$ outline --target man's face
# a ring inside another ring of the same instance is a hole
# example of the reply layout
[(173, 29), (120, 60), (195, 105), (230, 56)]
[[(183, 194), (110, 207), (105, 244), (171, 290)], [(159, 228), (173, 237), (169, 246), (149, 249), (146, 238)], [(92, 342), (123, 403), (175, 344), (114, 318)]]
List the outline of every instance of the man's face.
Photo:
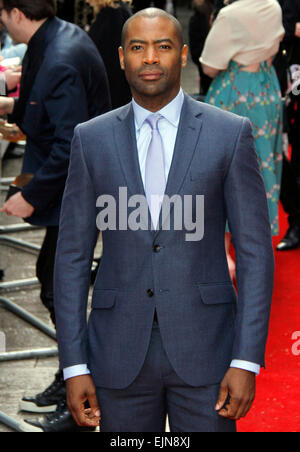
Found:
[(187, 46), (182, 46), (179, 36), (174, 24), (166, 18), (159, 17), (153, 18), (137, 17), (131, 21), (128, 27), (127, 34), (124, 45), (124, 49), (119, 49), (121, 66), (125, 71), (128, 82), (132, 90), (133, 96), (137, 95), (144, 97), (163, 97), (177, 94), (180, 88), (181, 70), (186, 64), (187, 58)]

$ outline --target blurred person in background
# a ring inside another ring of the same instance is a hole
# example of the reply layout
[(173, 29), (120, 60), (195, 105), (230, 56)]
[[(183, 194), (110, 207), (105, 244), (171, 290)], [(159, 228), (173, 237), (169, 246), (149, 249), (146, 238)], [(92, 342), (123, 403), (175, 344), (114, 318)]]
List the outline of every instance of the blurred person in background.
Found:
[(280, 198), (284, 209), (288, 216), (289, 227), (284, 236), (277, 247), (277, 251), (288, 251), (300, 247), (300, 114), (299, 89), (290, 90), (288, 84), (293, 83), (292, 76), (290, 68), (299, 73), (300, 63), (300, 0), (280, 0), (283, 12), (283, 22), (286, 33), (281, 47), (281, 51), (275, 62), (275, 67), (281, 83), (283, 97), (286, 95), (286, 126), (288, 134), (288, 140), (291, 147), (291, 159), (288, 154), (283, 156), (283, 169), (281, 190), (281, 194)]
[(170, 14), (175, 16), (176, 18), (176, 14), (177, 0), (132, 0), (133, 10), (134, 14), (135, 13), (143, 9), (145, 9), (149, 7), (155, 7), (161, 9), (163, 9)]
[(133, 8), (134, 13), (147, 8), (151, 6), (153, 6), (157, 8), (165, 9), (166, 4), (166, 0), (132, 0)]
[[(103, 60), (107, 73), (111, 97), (112, 109), (115, 109), (125, 105), (130, 102), (132, 97), (130, 88), (127, 81), (123, 70), (121, 69), (118, 50), (121, 45), (121, 40), (123, 25), (132, 14), (131, 7), (131, 0), (118, 1), (116, 0), (85, 0), (93, 9), (95, 17), (88, 32), (90, 37), (95, 44)], [(97, 274), (101, 259), (95, 258), (96, 266), (92, 271), (91, 278), (91, 282), (94, 283)]]
[(216, 18), (218, 14), (221, 9), (225, 6), (227, 5), (224, 4), (225, 0), (214, 0), (215, 7), (215, 11), (214, 15)]
[[(0, 95), (5, 96), (15, 91), (21, 78), (21, 72), (22, 68), (20, 64), (21, 63), (27, 48), (26, 44), (15, 44), (11, 38), (8, 34), (6, 27), (0, 22), (0, 42), (1, 46), (0, 57)], [(3, 64), (5, 59), (10, 59), (12, 58), (17, 59), (17, 65), (12, 60), (11, 64), (7, 61), (5, 65)]]
[(57, 17), (75, 24), (86, 30), (90, 25), (92, 21), (93, 17), (93, 10), (85, 0), (57, 0)]
[[(21, 191), (14, 195), (3, 205), (1, 212), (24, 219), (31, 224), (46, 227), (46, 233), (36, 265), (36, 273), (41, 285), (41, 300), (49, 312), (54, 325), (56, 325), (53, 296), (53, 273), (62, 198), (68, 171), (71, 143), (75, 126), (109, 110), (111, 106), (107, 77), (103, 62), (94, 44), (85, 32), (75, 25), (55, 17), (55, 0), (0, 0), (1, 21), (5, 24), (10, 35), (15, 42), (28, 44), (28, 48), (24, 58), (19, 99), (0, 97), (0, 115), (9, 114), (11, 122), (16, 123), (27, 137), (22, 172), (32, 174), (33, 178)], [(52, 384), (44, 392), (32, 397), (24, 397), (20, 403), (20, 410), (41, 413), (55, 411), (43, 419), (27, 422), (29, 431), (53, 432), (78, 430), (66, 405), (65, 387), (62, 372), (58, 371)]]
[[(280, 43), (284, 35), (284, 29), (282, 23), (282, 12), (278, 0), (229, 0), (226, 7), (220, 11), (207, 38), (200, 61), (206, 74), (214, 79), (208, 91), (206, 102), (241, 116), (248, 117), (252, 124), (256, 150), (267, 194), (271, 229), (274, 236), (279, 234), (278, 209), (282, 169), (282, 110), (280, 86), (271, 60), (278, 52)], [(230, 234), (226, 232), (226, 249), (231, 276), (235, 277), (235, 265), (229, 253)]]
[(75, 0), (57, 0), (57, 17), (58, 17), (69, 22), (74, 23), (75, 19)]
[(93, 7), (95, 15), (95, 19), (89, 31), (89, 35), (98, 49), (105, 65), (108, 78), (113, 109), (118, 108), (130, 102), (132, 97), (130, 89), (124, 73), (121, 68), (119, 58), (118, 49), (121, 45), (122, 28), (127, 19), (132, 15), (130, 7), (131, 0), (118, 1), (112, 0), (86, 0)]
[(192, 2), (193, 14), (190, 19), (189, 24), (189, 41), (192, 60), (194, 62), (198, 69), (200, 79), (199, 84), (199, 94), (205, 97), (211, 83), (212, 79), (205, 74), (200, 63), (199, 59), (201, 56), (207, 36), (212, 25), (214, 13), (214, 0), (193, 0)]
[(0, 23), (0, 41), (1, 45), (0, 58), (0, 62), (2, 58), (5, 59), (19, 57), (20, 59), (20, 64), (22, 61), (24, 56), (27, 49), (27, 48), (26, 44), (15, 44), (9, 35), (6, 28), (3, 24)]

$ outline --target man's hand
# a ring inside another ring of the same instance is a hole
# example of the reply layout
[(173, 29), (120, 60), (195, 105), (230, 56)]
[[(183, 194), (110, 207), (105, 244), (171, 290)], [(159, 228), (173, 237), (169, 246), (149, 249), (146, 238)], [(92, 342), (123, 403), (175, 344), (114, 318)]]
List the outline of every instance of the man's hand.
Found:
[(20, 82), (22, 73), (14, 70), (9, 69), (4, 72), (4, 74), (7, 86), (8, 91), (12, 91), (13, 89), (17, 88), (18, 83)]
[[(100, 419), (101, 417), (100, 410), (96, 394), (96, 388), (90, 375), (84, 375), (72, 378), (66, 380), (67, 398), (68, 406), (77, 424), (82, 427), (95, 427), (99, 426)], [(89, 402), (90, 408), (86, 410), (84, 404), (87, 400)]]
[(2, 138), (9, 141), (16, 142), (20, 141), (25, 139), (24, 133), (22, 131), (16, 124), (12, 124), (2, 119), (0, 119), (0, 127)]
[[(215, 409), (218, 411), (220, 416), (233, 420), (238, 420), (246, 415), (250, 409), (255, 398), (256, 378), (255, 374), (245, 370), (234, 368), (230, 368), (226, 374), (221, 384), (219, 396)], [(225, 403), (229, 395), (229, 402), (226, 406), (225, 404)]]
[(13, 112), (14, 106), (14, 100), (12, 97), (8, 97), (0, 96), (0, 115), (10, 114)]
[(26, 201), (23, 197), (21, 192), (18, 192), (6, 201), (2, 208), (1, 208), (0, 212), (5, 212), (7, 215), (11, 216), (15, 216), (21, 218), (27, 218), (31, 216), (34, 212), (34, 207)]

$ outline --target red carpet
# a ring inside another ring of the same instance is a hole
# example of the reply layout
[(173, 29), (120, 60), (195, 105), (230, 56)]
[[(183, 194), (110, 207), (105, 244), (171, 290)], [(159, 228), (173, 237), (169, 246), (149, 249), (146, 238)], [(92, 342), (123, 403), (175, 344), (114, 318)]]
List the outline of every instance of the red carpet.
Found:
[[(300, 249), (288, 252), (275, 252), (276, 268), (274, 293), (270, 325), (270, 332), (267, 346), (266, 363), (266, 370), (262, 369), (261, 373), (257, 378), (257, 396), (252, 408), (247, 417), (238, 422), (238, 432), (300, 432), (300, 270)], [(280, 213), (280, 237), (274, 239), (274, 250), (280, 239), (284, 236), (288, 226), (286, 215), (281, 208)], [(294, 332), (299, 332), (297, 338), (291, 339)]]

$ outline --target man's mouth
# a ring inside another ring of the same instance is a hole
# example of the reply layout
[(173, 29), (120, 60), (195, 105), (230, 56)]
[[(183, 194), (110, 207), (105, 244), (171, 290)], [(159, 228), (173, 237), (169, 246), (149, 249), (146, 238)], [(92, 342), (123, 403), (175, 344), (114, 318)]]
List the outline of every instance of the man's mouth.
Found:
[(162, 77), (163, 73), (159, 71), (144, 71), (140, 73), (139, 77), (143, 79), (144, 80), (149, 81), (153, 81), (158, 80)]

